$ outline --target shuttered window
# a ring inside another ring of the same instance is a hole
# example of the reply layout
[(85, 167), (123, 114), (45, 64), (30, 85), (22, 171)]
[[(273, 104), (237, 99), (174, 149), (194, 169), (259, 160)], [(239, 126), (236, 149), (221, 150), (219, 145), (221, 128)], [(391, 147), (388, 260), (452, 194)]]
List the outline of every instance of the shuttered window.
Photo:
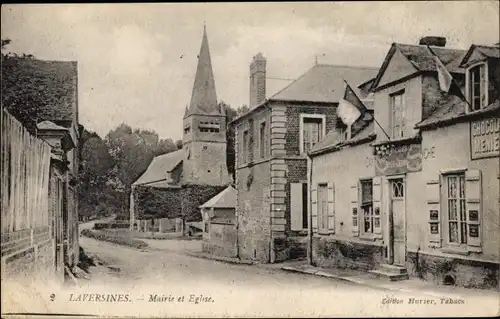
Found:
[(482, 215), (481, 208), (481, 172), (478, 170), (471, 169), (459, 172), (445, 173), (435, 180), (428, 181), (426, 184), (427, 202), (429, 221), (428, 236), (429, 246), (434, 247), (441, 247), (443, 243), (448, 246), (470, 251), (481, 252), (481, 239), (482, 235), (481, 224)]
[(356, 183), (350, 187), (351, 217), (351, 222), (352, 220), (351, 226), (353, 236), (359, 236), (359, 224), (358, 203), (358, 198), (359, 194), (358, 189), (358, 184)]

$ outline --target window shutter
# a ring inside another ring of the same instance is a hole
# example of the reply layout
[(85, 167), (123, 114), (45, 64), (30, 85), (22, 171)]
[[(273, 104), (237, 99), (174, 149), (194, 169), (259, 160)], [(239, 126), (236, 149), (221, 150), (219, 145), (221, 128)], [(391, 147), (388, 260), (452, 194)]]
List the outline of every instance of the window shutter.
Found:
[(291, 230), (299, 231), (303, 229), (303, 217), (302, 210), (303, 206), (302, 203), (303, 199), (302, 192), (302, 183), (290, 183), (290, 200), (291, 226)]
[(481, 171), (472, 169), (465, 172), (465, 180), (466, 210), (468, 227), (467, 232), (467, 242), (470, 250), (480, 250), (482, 233), (481, 228), (481, 220), (482, 216), (481, 211)]
[(481, 108), (487, 106), (488, 104), (487, 98), (488, 94), (487, 93), (488, 89), (487, 84), (486, 69), (486, 65), (481, 65), (480, 70), (480, 88), (481, 86), (480, 92), (481, 96), (480, 97), (481, 101), (480, 106)]
[(374, 233), (378, 238), (382, 237), (381, 212), (382, 191), (381, 186), (381, 176), (377, 176), (372, 179), (373, 191), (373, 220), (374, 226), (373, 224)]
[(440, 184), (439, 180), (430, 180), (426, 182), (426, 188), (427, 210), (428, 217), (429, 221), (428, 234), (428, 241), (429, 247), (441, 247), (441, 234), (440, 211)]
[(318, 231), (318, 219), (317, 194), (317, 190), (316, 186), (312, 186), (311, 191), (311, 207), (312, 223), (312, 227), (313, 233)]
[(356, 184), (351, 186), (350, 193), (351, 210), (352, 222), (352, 230), (353, 236), (359, 236), (359, 217), (358, 198), (359, 194), (358, 189), (358, 184), (356, 183)]
[(335, 199), (335, 195), (334, 193), (335, 191), (333, 182), (329, 182), (327, 186), (328, 188), (328, 192), (327, 196), (328, 200), (328, 222), (327, 220), (328, 226), (328, 230), (332, 233), (336, 232), (335, 231), (335, 207), (334, 203)]

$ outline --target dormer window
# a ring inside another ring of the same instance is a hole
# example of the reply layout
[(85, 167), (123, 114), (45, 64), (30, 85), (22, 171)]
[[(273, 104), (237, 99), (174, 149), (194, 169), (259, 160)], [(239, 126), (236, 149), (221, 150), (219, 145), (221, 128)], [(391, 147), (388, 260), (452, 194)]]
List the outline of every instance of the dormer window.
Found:
[(469, 101), (470, 105), (471, 111), (476, 111), (481, 109), (488, 105), (488, 90), (487, 63), (481, 63), (472, 66), (467, 69), (467, 97)]

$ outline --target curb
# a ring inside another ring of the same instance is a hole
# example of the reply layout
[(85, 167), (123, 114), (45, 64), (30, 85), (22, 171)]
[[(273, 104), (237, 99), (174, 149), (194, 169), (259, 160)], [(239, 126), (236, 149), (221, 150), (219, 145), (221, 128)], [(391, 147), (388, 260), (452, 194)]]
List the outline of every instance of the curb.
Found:
[(230, 264), (245, 265), (254, 265), (256, 264), (250, 261), (249, 261), (233, 259), (226, 258), (213, 255), (204, 254), (192, 253), (185, 253), (185, 255), (192, 257), (203, 259), (212, 260), (226, 263)]

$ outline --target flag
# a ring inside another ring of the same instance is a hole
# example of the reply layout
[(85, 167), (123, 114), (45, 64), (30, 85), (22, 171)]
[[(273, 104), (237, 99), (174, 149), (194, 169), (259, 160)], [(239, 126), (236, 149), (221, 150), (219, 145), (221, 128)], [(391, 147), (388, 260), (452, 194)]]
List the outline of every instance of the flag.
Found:
[(438, 73), (438, 78), (439, 84), (441, 91), (457, 96), (464, 101), (468, 103), (464, 93), (458, 84), (450, 73), (438, 57), (431, 49), (431, 52), (434, 56), (436, 65), (436, 69)]
[(337, 115), (342, 121), (345, 125), (350, 126), (354, 123), (366, 112), (366, 108), (362, 102), (359, 99), (347, 82), (346, 83), (346, 88), (344, 93), (344, 97), (339, 101), (339, 105), (337, 109)]
[(445, 92), (449, 92), (451, 86), (453, 81), (453, 77), (452, 76), (437, 56), (434, 56), (436, 65), (437, 73), (438, 71), (438, 76), (439, 84), (441, 91)]

